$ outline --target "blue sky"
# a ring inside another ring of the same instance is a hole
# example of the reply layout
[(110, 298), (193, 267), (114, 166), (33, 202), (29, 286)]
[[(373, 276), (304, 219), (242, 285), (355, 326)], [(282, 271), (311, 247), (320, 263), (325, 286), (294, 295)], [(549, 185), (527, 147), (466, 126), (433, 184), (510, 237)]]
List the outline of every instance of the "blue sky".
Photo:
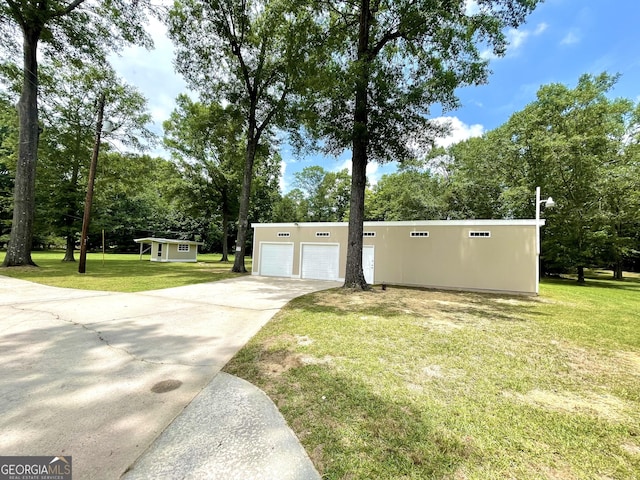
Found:
[[(511, 43), (504, 58), (491, 58), (487, 52), (492, 72), (487, 85), (461, 88), (457, 92), (463, 106), (455, 111), (442, 112), (436, 105), (431, 111), (432, 117), (447, 117), (452, 123), (453, 129), (452, 136), (439, 142), (443, 145), (481, 134), (506, 122), (511, 115), (533, 101), (540, 86), (550, 83), (562, 83), (573, 87), (582, 73), (597, 74), (605, 71), (622, 75), (611, 95), (640, 101), (640, 0), (545, 0), (519, 29), (506, 32)], [(154, 129), (158, 134), (162, 134), (162, 122), (167, 119), (173, 108), (176, 96), (187, 90), (183, 80), (173, 72), (173, 55), (171, 43), (164, 35), (164, 26), (154, 21), (150, 26), (157, 48), (150, 52), (135, 48), (125, 50), (120, 57), (113, 58), (114, 66), (123, 78), (137, 87), (149, 100), (150, 109), (155, 122)], [(291, 188), (294, 173), (309, 165), (319, 165), (328, 170), (350, 169), (350, 152), (343, 153), (339, 158), (315, 156), (296, 158), (285, 145), (282, 150), (283, 162), (281, 187), (286, 191)], [(375, 184), (383, 174), (395, 171), (396, 164), (381, 165), (371, 164), (368, 170), (370, 184)], [(159, 149), (152, 153), (167, 157), (167, 153)]]

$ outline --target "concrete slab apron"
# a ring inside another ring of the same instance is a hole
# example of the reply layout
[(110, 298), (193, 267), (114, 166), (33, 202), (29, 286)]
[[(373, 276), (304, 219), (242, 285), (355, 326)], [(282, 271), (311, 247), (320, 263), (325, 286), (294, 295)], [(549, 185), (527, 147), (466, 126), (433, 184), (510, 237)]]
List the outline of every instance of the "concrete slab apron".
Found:
[(286, 302), (298, 295), (334, 286), (323, 282), (245, 277), (220, 282), (133, 294), (122, 294), (61, 289), (0, 277), (0, 363), (2, 394), (0, 398), (0, 455), (73, 455), (74, 478), (117, 479), (212, 379), (220, 369)]

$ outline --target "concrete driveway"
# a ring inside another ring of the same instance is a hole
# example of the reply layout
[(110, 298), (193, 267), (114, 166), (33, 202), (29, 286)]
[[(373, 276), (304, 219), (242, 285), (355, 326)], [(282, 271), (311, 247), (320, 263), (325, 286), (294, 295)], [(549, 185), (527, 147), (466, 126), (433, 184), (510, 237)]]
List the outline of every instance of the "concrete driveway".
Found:
[(336, 286), (329, 282), (245, 276), (226, 281), (131, 294), (62, 289), (0, 276), (0, 455), (72, 455), (74, 479), (118, 479), (214, 377), (235, 353), (289, 300), (303, 294)]

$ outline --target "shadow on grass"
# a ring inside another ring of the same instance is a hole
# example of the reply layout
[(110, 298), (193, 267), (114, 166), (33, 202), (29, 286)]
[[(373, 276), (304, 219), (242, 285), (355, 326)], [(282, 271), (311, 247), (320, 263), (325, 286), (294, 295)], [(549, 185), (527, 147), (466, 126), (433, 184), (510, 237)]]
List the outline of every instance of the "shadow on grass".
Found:
[(354, 292), (346, 291), (340, 288), (331, 290), (328, 296), (326, 291), (294, 299), (286, 308), (303, 312), (332, 315), (356, 314), (363, 316), (378, 316), (388, 318), (409, 316), (431, 318), (433, 314), (439, 315), (444, 314), (452, 318), (464, 319), (470, 317), (493, 321), (523, 321), (536, 316), (544, 316), (548, 314), (539, 309), (540, 299), (536, 297), (457, 291), (450, 291), (409, 287), (389, 287), (384, 291)]
[(640, 277), (627, 277), (621, 280), (612, 280), (609, 275), (593, 273), (585, 276), (585, 284), (578, 284), (576, 276), (567, 275), (556, 277), (547, 277), (542, 279), (542, 283), (549, 284), (553, 284), (567, 286), (573, 286), (577, 288), (600, 288), (631, 291), (640, 293)]

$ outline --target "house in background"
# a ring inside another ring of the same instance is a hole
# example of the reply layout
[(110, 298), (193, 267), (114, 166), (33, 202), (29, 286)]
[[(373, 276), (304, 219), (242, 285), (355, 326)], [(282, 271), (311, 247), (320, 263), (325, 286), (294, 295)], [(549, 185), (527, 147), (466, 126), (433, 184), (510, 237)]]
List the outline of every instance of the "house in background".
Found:
[[(527, 220), (448, 220), (433, 221), (364, 222), (363, 243), (363, 268), (366, 281), (371, 284), (386, 284), (448, 289), (513, 293), (536, 295), (538, 290), (538, 277), (537, 230), (545, 221)], [(254, 235), (252, 274), (258, 275), (345, 281), (348, 223), (297, 223), (263, 224), (252, 224)]]
[[(146, 238), (133, 239), (135, 242), (140, 244), (140, 257), (150, 249), (152, 262), (197, 262), (198, 245), (203, 245), (203, 242), (199, 242), (186, 240), (170, 239), (150, 237)], [(145, 245), (150, 246), (145, 249)]]

